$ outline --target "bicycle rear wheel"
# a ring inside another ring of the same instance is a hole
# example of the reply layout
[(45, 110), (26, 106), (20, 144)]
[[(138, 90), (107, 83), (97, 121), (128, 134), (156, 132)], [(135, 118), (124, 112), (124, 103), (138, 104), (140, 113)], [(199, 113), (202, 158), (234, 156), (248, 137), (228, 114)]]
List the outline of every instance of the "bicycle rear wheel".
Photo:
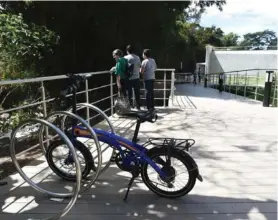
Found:
[[(151, 149), (150, 149), (147, 155), (152, 160), (167, 174), (167, 178), (162, 177), (147, 163), (142, 164), (141, 172), (141, 176), (143, 181), (148, 188), (156, 194), (162, 197), (171, 198), (175, 198), (183, 196), (189, 193), (193, 188), (196, 182), (196, 172), (194, 172), (194, 165), (190, 156), (183, 151), (176, 149), (171, 149), (171, 165), (166, 164), (167, 152), (167, 147), (156, 147)], [(176, 176), (178, 176), (177, 169), (173, 166), (174, 162), (174, 159), (178, 161), (183, 165), (184, 169), (182, 169), (182, 173), (185, 173), (186, 180), (185, 178), (180, 179)], [(150, 175), (148, 172), (149, 168), (154, 171), (155, 181), (151, 180)], [(176, 184), (179, 180), (180, 184)], [(179, 186), (182, 185), (182, 187)]]

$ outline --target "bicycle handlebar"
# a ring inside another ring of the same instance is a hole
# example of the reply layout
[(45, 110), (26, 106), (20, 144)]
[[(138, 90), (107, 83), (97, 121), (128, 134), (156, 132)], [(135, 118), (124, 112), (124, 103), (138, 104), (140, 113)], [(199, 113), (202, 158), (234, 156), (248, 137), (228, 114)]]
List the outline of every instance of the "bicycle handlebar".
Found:
[(88, 73), (90, 74), (87, 74), (83, 76), (76, 74), (67, 74), (67, 75), (71, 81), (69, 86), (66, 88), (61, 90), (60, 92), (60, 96), (63, 97), (67, 97), (65, 96), (71, 93), (73, 93), (73, 91), (77, 91), (80, 87), (81, 82), (85, 82), (86, 79), (92, 76), (92, 74)]

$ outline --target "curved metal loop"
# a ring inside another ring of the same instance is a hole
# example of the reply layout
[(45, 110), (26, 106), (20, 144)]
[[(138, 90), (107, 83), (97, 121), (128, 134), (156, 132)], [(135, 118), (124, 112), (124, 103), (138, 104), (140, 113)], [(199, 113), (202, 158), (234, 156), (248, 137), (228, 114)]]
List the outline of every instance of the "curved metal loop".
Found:
[[(89, 184), (87, 186), (80, 190), (80, 193), (82, 193), (89, 189), (94, 183), (97, 179), (101, 171), (102, 159), (102, 154), (100, 145), (96, 134), (88, 123), (83, 119), (79, 116), (71, 112), (67, 111), (55, 111), (57, 112), (53, 112), (46, 117), (45, 120), (48, 120), (55, 115), (65, 115), (64, 117), (68, 116), (73, 118), (79, 121), (87, 128), (95, 142), (97, 150), (98, 158), (98, 165), (94, 176), (91, 180)], [(46, 151), (43, 142), (43, 127), (41, 127), (39, 132), (40, 144), (42, 151), (44, 152)], [(63, 129), (61, 130), (64, 130), (64, 126)]]
[[(56, 220), (64, 216), (68, 213), (75, 203), (78, 197), (79, 192), (81, 185), (81, 168), (74, 147), (68, 137), (58, 128), (52, 124), (45, 120), (41, 119), (30, 119), (23, 122), (14, 129), (11, 135), (10, 150), (10, 152), (11, 158), (17, 170), (21, 176), (26, 182), (30, 184), (31, 187), (40, 192), (46, 194), (50, 196), (59, 197), (67, 197), (72, 196), (72, 197), (68, 205), (59, 213), (52, 217), (46, 218), (43, 220)], [(15, 140), (17, 132), (25, 125), (30, 123), (32, 122), (39, 123), (42, 125), (47, 126), (51, 128), (57, 132), (59, 136), (63, 139), (69, 148), (72, 153), (73, 157), (76, 167), (76, 177), (77, 175), (76, 181), (76, 185), (74, 188), (74, 192), (61, 194), (62, 193), (54, 193), (43, 189), (35, 184), (31, 179), (27, 177), (21, 168), (16, 158), (15, 151)]]
[[(83, 107), (87, 107), (91, 109), (96, 111), (97, 112), (102, 115), (102, 116), (107, 122), (111, 130), (111, 133), (115, 134), (115, 130), (113, 125), (108, 116), (107, 115), (107, 114), (97, 107), (91, 104), (87, 103), (78, 103), (77, 106), (77, 110), (81, 109)], [(112, 148), (112, 153), (110, 158), (106, 165), (102, 168), (100, 172), (102, 173), (107, 170), (110, 166), (112, 162), (111, 161), (111, 160), (116, 152), (114, 148)], [(64, 130), (64, 125), (66, 118), (66, 116), (64, 116), (61, 122), (61, 129)], [(68, 109), (68, 111), (72, 111), (72, 107)]]
[[(79, 107), (87, 107), (93, 110), (94, 110), (103, 116), (103, 117), (107, 122), (111, 130), (111, 133), (115, 134), (115, 130), (113, 125), (108, 116), (107, 115), (107, 114), (97, 107), (91, 104), (87, 103), (79, 103), (78, 102), (77, 107), (78, 110), (82, 108)], [(72, 111), (72, 108), (70, 108), (66, 111)], [(62, 127), (64, 123), (64, 122), (63, 120), (62, 122)], [(64, 120), (66, 119), (62, 119)]]

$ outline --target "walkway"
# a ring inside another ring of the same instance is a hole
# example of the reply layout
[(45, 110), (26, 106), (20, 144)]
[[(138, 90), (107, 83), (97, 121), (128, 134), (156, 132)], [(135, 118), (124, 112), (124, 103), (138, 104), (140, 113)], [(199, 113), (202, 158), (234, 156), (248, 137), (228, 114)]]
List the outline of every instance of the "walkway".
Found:
[[(122, 200), (128, 180), (128, 174), (113, 166), (103, 174), (93, 188), (83, 194), (74, 207), (63, 219), (102, 220), (118, 219), (125, 220), (129, 219), (152, 220), (158, 219), (191, 220), (277, 220), (277, 134), (276, 119), (277, 109), (271, 108), (263, 108), (261, 103), (237, 97), (226, 93), (220, 94), (215, 90), (186, 84), (188, 85), (177, 85), (172, 107), (168, 109), (159, 109), (159, 120), (154, 124), (144, 123), (141, 128), (140, 137), (142, 141), (148, 137), (167, 137), (194, 138), (196, 142), (192, 149), (192, 155), (196, 160), (204, 179), (202, 183), (197, 181), (195, 188), (189, 195), (177, 200), (169, 200), (160, 198), (147, 190), (139, 178), (130, 194), (128, 203), (123, 203)], [(23, 182), (19, 175), (15, 174), (5, 180), (9, 182), (8, 186), (0, 187), (1, 220), (36, 218), (48, 217), (61, 210), (65, 207), (68, 201), (52, 201), (48, 198), (36, 192)], [(61, 181), (47, 169), (44, 161), (39, 160), (24, 168), (26, 172), (43, 187), (60, 192), (71, 190), (70, 184)], [(117, 128), (117, 132), (127, 136), (131, 136), (131, 130), (134, 131), (134, 121), (112, 117), (113, 122)]]

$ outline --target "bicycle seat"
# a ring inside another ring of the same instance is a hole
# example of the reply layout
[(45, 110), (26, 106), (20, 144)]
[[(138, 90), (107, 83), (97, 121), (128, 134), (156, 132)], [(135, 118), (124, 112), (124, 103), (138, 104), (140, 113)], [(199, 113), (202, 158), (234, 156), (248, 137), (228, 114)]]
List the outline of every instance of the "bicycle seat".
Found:
[(126, 113), (125, 112), (124, 116), (136, 118), (140, 120), (141, 122), (142, 123), (146, 121), (153, 123), (157, 120), (157, 116), (156, 112), (150, 111), (130, 111)]

